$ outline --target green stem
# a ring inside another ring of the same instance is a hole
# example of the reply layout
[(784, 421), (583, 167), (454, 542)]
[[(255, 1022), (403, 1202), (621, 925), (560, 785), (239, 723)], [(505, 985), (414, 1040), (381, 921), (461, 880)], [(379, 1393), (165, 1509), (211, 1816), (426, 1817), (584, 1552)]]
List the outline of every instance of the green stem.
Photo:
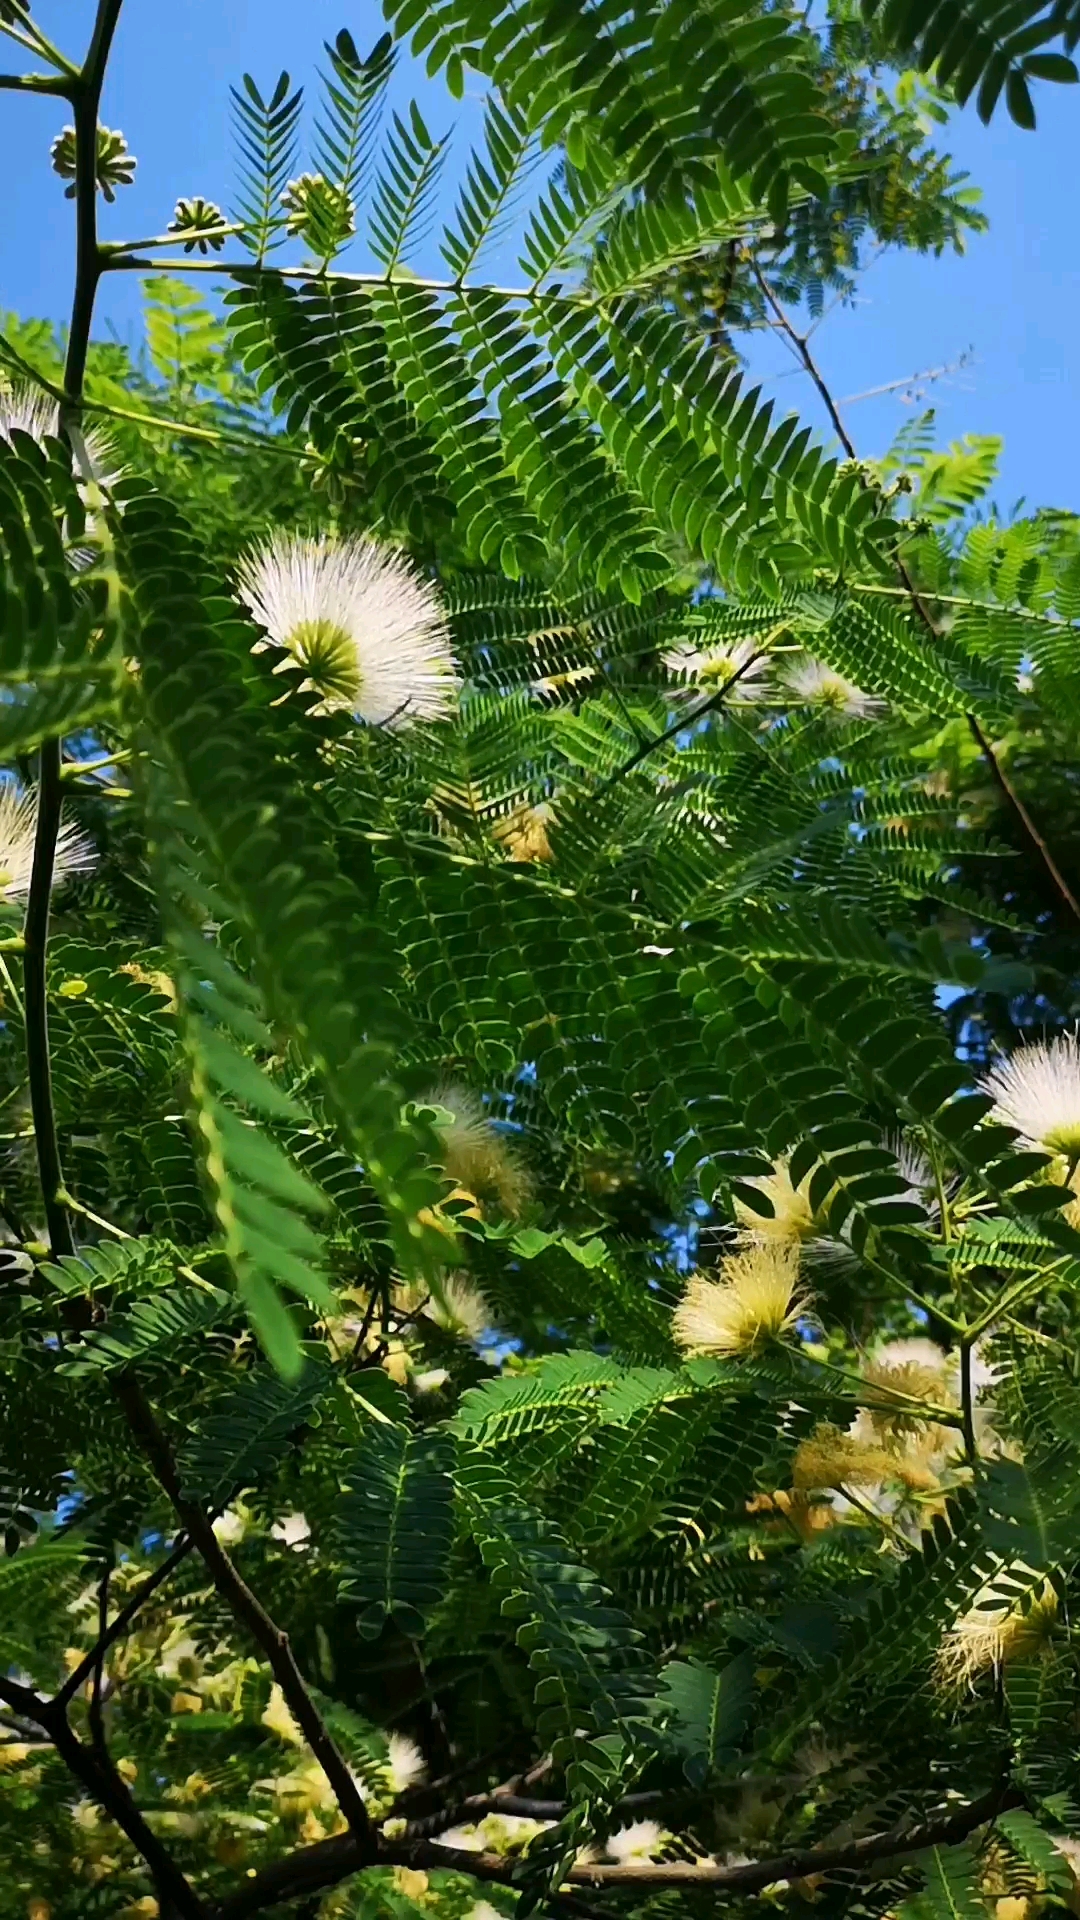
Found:
[(971, 1371), (972, 1337), (966, 1337), (960, 1344), (960, 1368), (961, 1400), (965, 1449), (970, 1464), (974, 1466), (977, 1460), (977, 1454), (973, 1410), (973, 1397)]
[[(62, 798), (61, 740), (44, 741), (40, 754), (35, 846), (24, 933), (24, 1013), (28, 1078), (40, 1181), (52, 1253), (57, 1257), (74, 1252), (56, 1129), (49, 1056), (46, 969), (49, 910)], [(75, 120), (76, 176), (76, 269), (59, 426), (69, 443), (78, 433), (89, 339), (100, 269), (97, 233), (97, 132), (99, 107), (105, 71), (123, 0), (100, 0), (87, 58), (70, 91)]]
[(60, 741), (46, 741), (41, 748), (34, 858), (24, 931), (24, 1009), (28, 1079), (38, 1164), (47, 1228), (54, 1257), (74, 1252), (69, 1219), (62, 1200), (63, 1180), (56, 1129), (49, 1056), (46, 978), (46, 956), (50, 899), (55, 851), (61, 808)]

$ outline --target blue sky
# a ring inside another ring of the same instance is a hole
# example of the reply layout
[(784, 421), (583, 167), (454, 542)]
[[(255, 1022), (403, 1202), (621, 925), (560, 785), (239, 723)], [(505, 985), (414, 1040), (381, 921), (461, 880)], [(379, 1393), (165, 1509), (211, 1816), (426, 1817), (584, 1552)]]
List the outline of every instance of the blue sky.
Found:
[[(966, 432), (1000, 433), (1006, 442), (998, 500), (1080, 508), (1074, 453), (1080, 441), (1080, 392), (1067, 356), (1080, 306), (1080, 256), (1077, 245), (1080, 162), (1080, 89), (1042, 87), (1036, 102), (1041, 124), (1033, 136), (1001, 117), (985, 130), (969, 108), (942, 132), (943, 141), (982, 188), (992, 229), (959, 258), (883, 257), (864, 277), (854, 309), (834, 309), (815, 334), (814, 351), (834, 393), (844, 398), (971, 356), (968, 365), (923, 388), (914, 410), (934, 404), (942, 443)], [(282, 66), (310, 82), (325, 40), (346, 24), (364, 49), (382, 30), (378, 9), (347, 0), (173, 0), (127, 0), (101, 117), (123, 129), (140, 163), (136, 182), (105, 215), (109, 237), (163, 231), (177, 195), (199, 192), (227, 204), (232, 182), (227, 87), (247, 68), (268, 88)], [(72, 208), (48, 166), (48, 146), (66, 116), (63, 104), (0, 93), (0, 175), (5, 183), (5, 217), (0, 236), (0, 308), (58, 319), (66, 315), (72, 256)], [(406, 62), (395, 83), (398, 102), (416, 90), (433, 133), (458, 125), (446, 178), (448, 191), (479, 125), (480, 105), (469, 96), (459, 107)], [(842, 411), (860, 453), (880, 453), (912, 413), (913, 405), (896, 394), (853, 401)], [(755, 351), (754, 365), (782, 406), (819, 421), (816, 397), (776, 342)], [(105, 283), (98, 317), (133, 342), (138, 338), (139, 289), (134, 277), (117, 275)], [(75, 53), (93, 11), (89, 0), (39, 0), (41, 23)], [(487, 259), (488, 271), (504, 279), (513, 273), (513, 249), (503, 242)]]

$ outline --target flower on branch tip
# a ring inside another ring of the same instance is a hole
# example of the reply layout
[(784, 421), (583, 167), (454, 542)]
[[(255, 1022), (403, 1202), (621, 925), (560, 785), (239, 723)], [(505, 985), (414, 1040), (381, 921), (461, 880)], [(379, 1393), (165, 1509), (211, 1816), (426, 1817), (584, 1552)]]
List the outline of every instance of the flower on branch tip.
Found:
[[(96, 183), (108, 203), (115, 201), (117, 187), (132, 185), (137, 165), (136, 157), (129, 152), (124, 134), (99, 124), (97, 128), (96, 155)], [(75, 127), (67, 126), (53, 141), (50, 150), (51, 161), (54, 172), (71, 183), (65, 190), (65, 198), (75, 198), (77, 191), (77, 160)]]
[[(23, 433), (43, 447), (48, 439), (58, 439), (60, 431), (59, 404), (48, 394), (24, 382), (7, 382), (0, 373), (0, 437), (10, 442), (14, 434)], [(97, 485), (109, 489), (119, 476), (115, 452), (108, 439), (95, 429), (82, 427), (82, 444)]]
[(476, 1200), (482, 1207), (493, 1204), (511, 1218), (521, 1214), (531, 1195), (531, 1182), (505, 1137), (493, 1126), (474, 1092), (454, 1082), (435, 1087), (424, 1098), (424, 1105), (442, 1110), (436, 1121), (437, 1146), (440, 1165), (458, 1190)]
[(355, 205), (347, 190), (328, 181), (321, 173), (306, 173), (289, 182), (280, 197), (286, 212), (286, 231), (304, 240), (318, 256), (330, 256), (340, 249), (356, 230)]
[(797, 1187), (791, 1182), (788, 1159), (782, 1158), (775, 1163), (772, 1173), (747, 1178), (743, 1184), (761, 1193), (772, 1205), (772, 1215), (759, 1214), (753, 1207), (736, 1197), (734, 1205), (742, 1242), (774, 1241), (798, 1245), (812, 1236), (817, 1229), (817, 1221), (808, 1196), (810, 1173)]
[(729, 1257), (722, 1265), (720, 1279), (694, 1275), (673, 1315), (674, 1340), (688, 1353), (721, 1357), (748, 1354), (793, 1329), (809, 1305), (808, 1296), (799, 1289), (799, 1255), (797, 1247), (776, 1243), (759, 1243)]
[(399, 726), (415, 720), (436, 720), (450, 712), (458, 684), (445, 618), (437, 590), (402, 553), (356, 535), (337, 542), (323, 534), (315, 538), (276, 533), (251, 552), (242, 563), (238, 577), (238, 596), (268, 636), (263, 644), (280, 648), (307, 672), (306, 685), (318, 693), (323, 712), (348, 711), (369, 724)]
[(388, 1740), (388, 1753), (386, 1771), (388, 1787), (395, 1797), (421, 1782), (426, 1776), (426, 1763), (420, 1748), (407, 1736), (397, 1733), (391, 1733)]
[[(972, 1685), (984, 1673), (998, 1673), (1009, 1663), (1034, 1660), (1045, 1651), (1058, 1619), (1058, 1595), (1047, 1579), (1012, 1604), (993, 1579), (978, 1594), (972, 1607), (959, 1617), (941, 1642), (935, 1660), (935, 1677), (944, 1691), (955, 1692)], [(1009, 1579), (1031, 1574), (1031, 1570), (1019, 1563), (1006, 1571)], [(1005, 1570), (995, 1578), (1001, 1583)]]
[(478, 1340), (493, 1323), (491, 1310), (483, 1296), (464, 1275), (452, 1273), (443, 1277), (439, 1283), (438, 1292), (433, 1291), (424, 1308), (425, 1315), (446, 1331), (460, 1338), (471, 1341)]
[[(37, 792), (31, 788), (22, 794), (11, 781), (0, 787), (0, 899), (12, 905), (28, 898), (32, 874), (37, 821)], [(73, 825), (63, 822), (58, 833), (53, 864), (53, 886), (57, 887), (73, 876), (90, 871), (96, 863), (96, 850), (89, 838)]]
[(610, 1835), (605, 1844), (605, 1851), (608, 1858), (623, 1865), (648, 1865), (662, 1852), (670, 1837), (660, 1823), (649, 1819), (642, 1819), (631, 1823)]
[(992, 1118), (1015, 1128), (1027, 1145), (1075, 1161), (1080, 1154), (1080, 1033), (1056, 1035), (1052, 1040), (1019, 1046), (1008, 1058), (1001, 1061), (979, 1082), (981, 1090), (996, 1100)]
[(535, 806), (523, 805), (495, 823), (491, 831), (511, 860), (520, 863), (549, 863), (555, 858), (547, 830), (556, 818), (553, 808), (545, 802)]
[(761, 700), (766, 696), (770, 662), (768, 655), (754, 639), (743, 639), (724, 647), (681, 645), (664, 653), (663, 663), (668, 673), (680, 686), (704, 695), (718, 694), (729, 685), (731, 701)]
[(200, 196), (178, 199), (172, 221), (166, 230), (182, 238), (185, 252), (190, 253), (197, 249), (202, 256), (210, 250), (220, 251), (224, 245), (226, 220), (221, 208)]
[(885, 702), (878, 697), (865, 692), (839, 672), (818, 659), (808, 657), (789, 666), (784, 678), (785, 691), (794, 703), (823, 709), (835, 721), (866, 720), (880, 716), (885, 710)]

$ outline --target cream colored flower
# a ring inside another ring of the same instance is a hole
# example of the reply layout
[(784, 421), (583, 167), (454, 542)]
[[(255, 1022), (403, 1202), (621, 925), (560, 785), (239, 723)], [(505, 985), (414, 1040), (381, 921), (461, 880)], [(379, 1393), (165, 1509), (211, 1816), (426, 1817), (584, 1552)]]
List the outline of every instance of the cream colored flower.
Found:
[(236, 1508), (228, 1508), (213, 1521), (213, 1532), (220, 1545), (227, 1549), (238, 1544), (244, 1537), (247, 1530), (247, 1516)]
[(162, 1650), (157, 1663), (157, 1670), (160, 1676), (193, 1684), (200, 1678), (205, 1664), (194, 1639), (185, 1631), (180, 1636), (169, 1641)]
[(511, 860), (520, 863), (549, 863), (555, 858), (547, 830), (556, 820), (553, 808), (546, 802), (535, 806), (522, 805), (507, 816), (493, 823), (492, 832)]
[[(980, 1591), (972, 1607), (959, 1617), (942, 1640), (935, 1661), (935, 1675), (941, 1687), (952, 1692), (973, 1684), (983, 1673), (994, 1672), (1013, 1661), (1034, 1659), (1045, 1649), (1057, 1620), (1058, 1598), (1050, 1581), (1044, 1581), (1022, 1601), (1011, 1603), (1001, 1591), (1005, 1570)], [(1012, 1578), (1032, 1575), (1032, 1570), (1019, 1563), (1007, 1571)]]
[(280, 1517), (271, 1527), (271, 1537), (290, 1549), (296, 1551), (304, 1551), (310, 1543), (311, 1533), (310, 1526), (302, 1512), (292, 1512)]
[(416, 1743), (406, 1736), (398, 1733), (391, 1733), (388, 1740), (387, 1779), (389, 1787), (395, 1797), (421, 1782), (426, 1776), (426, 1763), (423, 1755)]
[(431, 1368), (414, 1374), (412, 1378), (412, 1385), (415, 1391), (420, 1394), (425, 1394), (439, 1391), (446, 1383), (449, 1378), (449, 1371), (445, 1368)]
[(283, 649), (304, 667), (325, 711), (348, 711), (370, 724), (395, 726), (442, 717), (451, 710), (458, 685), (444, 613), (436, 589), (400, 551), (354, 535), (337, 543), (325, 534), (313, 539), (278, 532), (245, 559), (238, 574), (238, 596), (267, 634), (267, 644)]
[[(0, 899), (13, 904), (24, 901), (29, 893), (33, 864), (37, 819), (37, 793), (33, 788), (21, 793), (13, 782), (7, 781), (0, 788)], [(67, 823), (60, 826), (53, 863), (53, 887), (60, 887), (72, 876), (91, 871), (98, 857), (92, 842), (76, 827)]]
[[(24, 382), (8, 382), (0, 375), (0, 437), (10, 441), (13, 433), (23, 433), (43, 447), (47, 439), (56, 439), (59, 431), (59, 405), (50, 395)], [(119, 476), (115, 454), (107, 438), (97, 430), (84, 426), (81, 430), (82, 441), (97, 484), (105, 488), (112, 486)]]
[(424, 1314), (442, 1328), (460, 1338), (472, 1341), (479, 1339), (492, 1324), (492, 1313), (482, 1294), (461, 1274), (452, 1273), (443, 1277), (439, 1284), (439, 1294), (432, 1293), (424, 1308)]
[(820, 1423), (811, 1436), (801, 1442), (795, 1456), (792, 1472), (793, 1487), (798, 1491), (833, 1489), (840, 1490), (845, 1486), (878, 1486), (884, 1480), (897, 1476), (899, 1462), (884, 1446), (843, 1431), (828, 1423)]
[(605, 1850), (608, 1858), (624, 1865), (647, 1865), (659, 1855), (670, 1837), (658, 1822), (644, 1818), (622, 1828), (607, 1838)]
[(512, 1218), (522, 1213), (531, 1193), (531, 1183), (506, 1138), (492, 1125), (475, 1093), (457, 1083), (444, 1083), (433, 1088), (424, 1098), (424, 1104), (443, 1109), (447, 1117), (436, 1122), (440, 1161), (447, 1176), (462, 1193), (475, 1199), (482, 1206), (493, 1204)]
[(815, 1217), (808, 1198), (809, 1172), (797, 1188), (791, 1182), (787, 1157), (778, 1160), (772, 1173), (747, 1179), (742, 1183), (759, 1191), (773, 1206), (772, 1216), (762, 1215), (736, 1197), (734, 1205), (743, 1240), (751, 1242), (766, 1240), (797, 1244), (809, 1239), (815, 1233)]
[(718, 693), (730, 685), (730, 701), (760, 700), (766, 696), (770, 659), (758, 641), (747, 638), (725, 645), (695, 647), (685, 643), (663, 654), (663, 663), (669, 675), (683, 687), (703, 695)]
[(820, 708), (837, 721), (864, 720), (876, 717), (885, 712), (885, 701), (865, 692), (843, 675), (820, 660), (808, 657), (789, 666), (784, 678), (785, 690), (794, 704)]
[(1080, 1034), (1058, 1034), (1053, 1040), (1022, 1045), (993, 1068), (978, 1084), (996, 1102), (992, 1118), (1015, 1128), (1029, 1148), (1040, 1148), (1073, 1162), (1080, 1154)]
[(447, 1848), (478, 1853), (484, 1851), (484, 1841), (476, 1825), (470, 1824), (447, 1829), (433, 1837), (434, 1844)]
[(672, 1318), (675, 1341), (688, 1353), (724, 1356), (749, 1353), (793, 1328), (809, 1302), (798, 1286), (799, 1257), (797, 1248), (776, 1243), (761, 1243), (729, 1257), (723, 1264), (719, 1280), (700, 1275), (692, 1278)]
[(304, 1736), (289, 1707), (279, 1683), (273, 1682), (269, 1702), (261, 1717), (261, 1723), (279, 1739), (285, 1743), (300, 1747), (304, 1745)]
[(484, 1851), (504, 1855), (523, 1851), (530, 1842), (554, 1823), (520, 1816), (491, 1812), (479, 1823), (478, 1832), (483, 1844)]

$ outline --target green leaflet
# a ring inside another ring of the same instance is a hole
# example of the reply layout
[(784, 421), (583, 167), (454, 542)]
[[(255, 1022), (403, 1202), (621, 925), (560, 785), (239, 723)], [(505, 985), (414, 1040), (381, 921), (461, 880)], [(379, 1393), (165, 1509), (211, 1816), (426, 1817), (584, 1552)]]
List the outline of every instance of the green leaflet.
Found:
[(659, 1706), (666, 1707), (671, 1717), (666, 1732), (682, 1757), (684, 1771), (691, 1784), (698, 1786), (734, 1752), (743, 1734), (754, 1694), (753, 1657), (747, 1652), (738, 1655), (717, 1672), (696, 1661), (670, 1663), (661, 1670)]
[(574, 1799), (609, 1792), (636, 1740), (651, 1682), (640, 1647), (640, 1637), (597, 1576), (574, 1556), (555, 1525), (521, 1503), (496, 1465), (473, 1453), (459, 1455), (458, 1486), (468, 1526), (499, 1593), (503, 1615), (520, 1622), (515, 1636), (536, 1676), (537, 1734), (566, 1770), (567, 1783)]
[(980, 1920), (986, 1910), (978, 1889), (978, 1861), (970, 1841), (952, 1847), (934, 1847), (917, 1856), (915, 1864), (925, 1873), (925, 1888), (922, 1893), (904, 1902), (900, 1910), (907, 1920), (947, 1920)]
[(359, 1609), (358, 1626), (364, 1637), (376, 1638), (389, 1620), (411, 1638), (422, 1635), (427, 1618), (443, 1595), (448, 1559), (455, 1529), (452, 1480), (453, 1446), (446, 1433), (438, 1431), (415, 1433), (403, 1427), (372, 1423), (361, 1445), (351, 1456), (346, 1473), (346, 1491), (338, 1509), (338, 1538), (343, 1570), (340, 1593)]
[(263, 1484), (276, 1469), (298, 1432), (308, 1424), (316, 1424), (316, 1406), (331, 1385), (332, 1374), (324, 1359), (308, 1358), (296, 1378), (286, 1381), (273, 1372), (255, 1371), (214, 1405), (207, 1419), (185, 1448), (178, 1462), (184, 1490), (205, 1506), (218, 1510), (240, 1489)]
[[(275, 758), (245, 669), (254, 635), (233, 610), (199, 593), (203, 569), (181, 518), (162, 501), (137, 494), (124, 511), (122, 554), (136, 617), (129, 640), (142, 662), (141, 686), (147, 717), (216, 870), (250, 935), (269, 1010), (295, 1031), (322, 1080), (339, 1126), (356, 1141), (383, 1206), (399, 1258), (410, 1267), (424, 1254), (425, 1234), (415, 1216), (438, 1197), (439, 1185), (426, 1168), (419, 1141), (399, 1120), (400, 1103), (390, 1078), (390, 1047), (408, 1025), (393, 990), (393, 959), (357, 884), (343, 878), (304, 784)], [(238, 1148), (238, 1122), (222, 1128)], [(250, 1247), (255, 1227), (247, 1220), (244, 1233)], [(307, 1242), (296, 1249), (306, 1264)]]
[(70, 1356), (59, 1364), (58, 1371), (76, 1377), (108, 1371), (138, 1362), (172, 1362), (181, 1344), (192, 1340), (229, 1318), (230, 1297), (219, 1288), (176, 1284), (167, 1292), (138, 1299), (128, 1308), (114, 1313), (102, 1327), (93, 1329), (66, 1349)]

